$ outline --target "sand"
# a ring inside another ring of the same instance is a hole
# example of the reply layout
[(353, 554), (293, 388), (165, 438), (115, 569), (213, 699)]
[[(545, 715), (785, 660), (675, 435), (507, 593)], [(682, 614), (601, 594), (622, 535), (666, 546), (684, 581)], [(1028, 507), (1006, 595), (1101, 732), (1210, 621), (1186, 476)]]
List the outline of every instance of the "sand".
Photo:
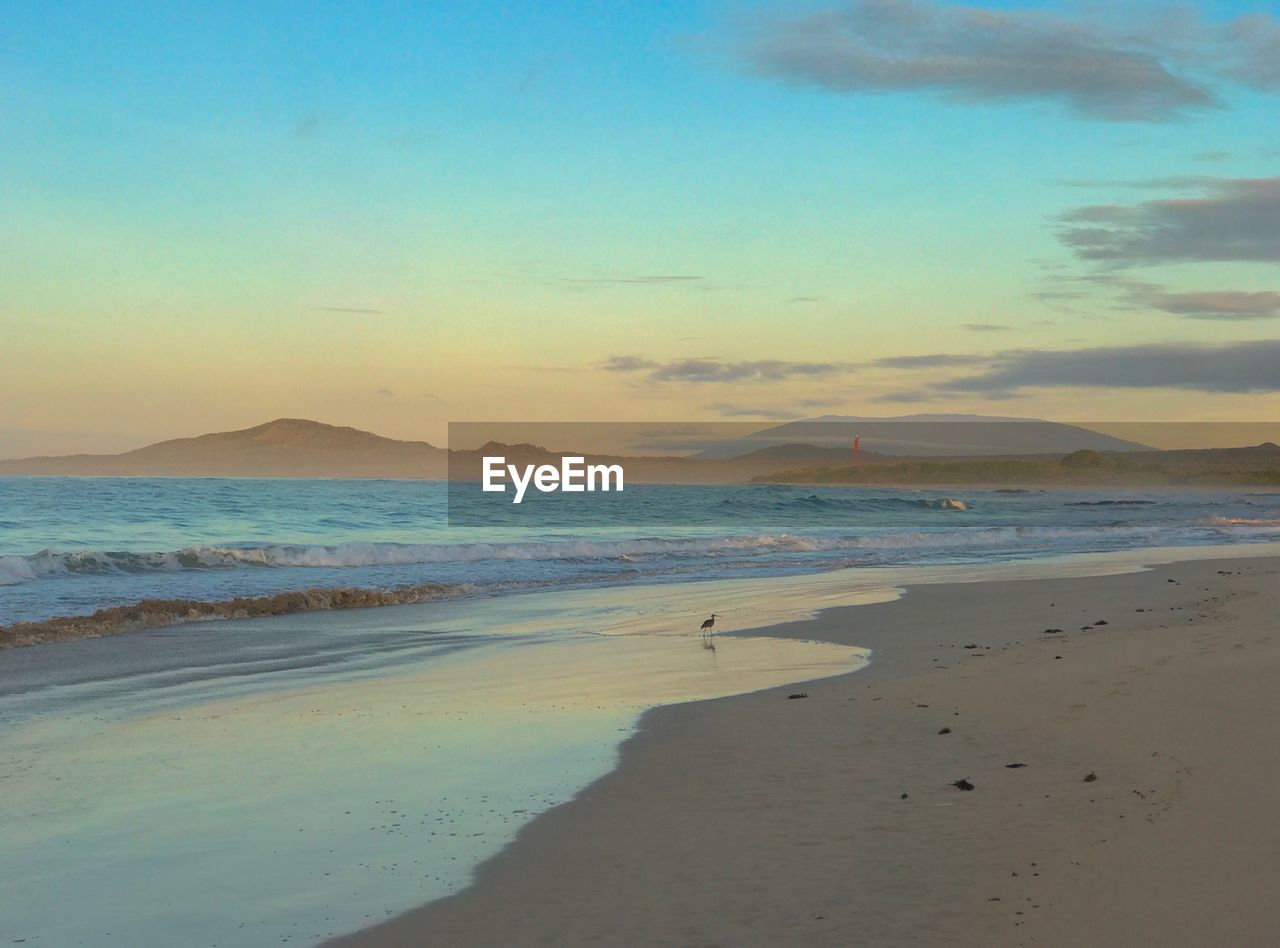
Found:
[(854, 674), (711, 701), (655, 709), (623, 748), (619, 767), (571, 801), (540, 816), (462, 892), (332, 943), (343, 946), (638, 945), (713, 946), (1077, 945), (1260, 946), (1280, 943), (1280, 822), (1274, 810), (1280, 781), (1279, 558), (1181, 562), (1144, 572), (1101, 577), (914, 586), (898, 601), (825, 610), (816, 618), (759, 631), (873, 648), (873, 664)]

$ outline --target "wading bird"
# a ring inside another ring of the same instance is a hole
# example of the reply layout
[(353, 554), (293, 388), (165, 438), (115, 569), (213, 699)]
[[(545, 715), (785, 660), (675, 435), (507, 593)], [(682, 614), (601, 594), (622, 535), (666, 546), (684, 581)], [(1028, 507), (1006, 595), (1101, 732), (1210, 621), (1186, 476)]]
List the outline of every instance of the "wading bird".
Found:
[(716, 613), (712, 613), (712, 618), (707, 619), (703, 619), (703, 645), (704, 649), (709, 649), (716, 652), (716, 632), (711, 631), (716, 625)]

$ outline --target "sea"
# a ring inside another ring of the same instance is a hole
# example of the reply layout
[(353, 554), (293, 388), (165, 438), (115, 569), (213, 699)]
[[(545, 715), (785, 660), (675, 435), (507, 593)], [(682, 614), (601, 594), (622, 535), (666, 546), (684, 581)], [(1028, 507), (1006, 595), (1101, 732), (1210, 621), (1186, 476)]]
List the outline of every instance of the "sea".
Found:
[[(895, 489), (868, 487), (627, 485), (626, 501), (481, 522), (456, 516), (445, 483), (409, 481), (170, 478), (0, 478), (0, 627), (21, 628), (102, 610), (123, 634), (0, 650), (0, 943), (40, 946), (248, 946), (317, 943), (459, 890), (537, 814), (567, 801), (611, 768), (644, 711), (667, 703), (705, 699), (858, 671), (876, 657), (849, 646), (732, 633), (806, 616), (818, 606), (892, 600), (907, 583), (1133, 568), (1133, 551), (1249, 550), (1280, 539), (1280, 494), (1246, 490)], [(305, 590), (273, 615), (133, 628), (141, 602), (161, 600), (177, 613), (242, 615), (244, 603)], [(371, 590), (383, 608), (331, 609), (335, 590)], [(720, 634), (708, 642), (698, 626), (714, 610)], [(222, 611), (190, 612), (189, 603), (216, 604)]]
[(766, 485), (629, 485), (625, 504), (600, 504), (594, 516), (565, 524), (564, 518), (545, 517), (475, 526), (451, 524), (448, 489), (444, 482), (384, 480), (0, 477), (0, 627), (163, 598), (218, 602), (312, 588), (369, 588), (421, 602), (424, 583), (439, 597), (491, 597), (537, 588), (666, 583), (896, 565), (986, 561), (1134, 548), (1260, 542), (1280, 537), (1280, 492), (1203, 490), (919, 489)]

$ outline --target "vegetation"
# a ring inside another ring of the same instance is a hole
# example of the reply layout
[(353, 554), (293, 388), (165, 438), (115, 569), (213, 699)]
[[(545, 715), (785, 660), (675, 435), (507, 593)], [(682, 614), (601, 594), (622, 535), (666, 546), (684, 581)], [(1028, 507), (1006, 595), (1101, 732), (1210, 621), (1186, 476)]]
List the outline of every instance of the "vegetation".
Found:
[(1111, 453), (1083, 450), (1063, 456), (1044, 456), (957, 458), (891, 458), (835, 467), (809, 467), (787, 470), (752, 478), (757, 483), (945, 485), (1140, 486), (1235, 486), (1280, 487), (1280, 450), (1233, 449), (1224, 451)]

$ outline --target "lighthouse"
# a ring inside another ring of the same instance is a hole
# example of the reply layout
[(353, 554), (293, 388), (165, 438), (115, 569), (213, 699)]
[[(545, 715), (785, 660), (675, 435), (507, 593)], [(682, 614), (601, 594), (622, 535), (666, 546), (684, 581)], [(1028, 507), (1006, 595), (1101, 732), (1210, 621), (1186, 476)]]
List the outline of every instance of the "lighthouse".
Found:
[(860, 449), (860, 436), (855, 435), (852, 444), (852, 451), (854, 460), (857, 461)]

